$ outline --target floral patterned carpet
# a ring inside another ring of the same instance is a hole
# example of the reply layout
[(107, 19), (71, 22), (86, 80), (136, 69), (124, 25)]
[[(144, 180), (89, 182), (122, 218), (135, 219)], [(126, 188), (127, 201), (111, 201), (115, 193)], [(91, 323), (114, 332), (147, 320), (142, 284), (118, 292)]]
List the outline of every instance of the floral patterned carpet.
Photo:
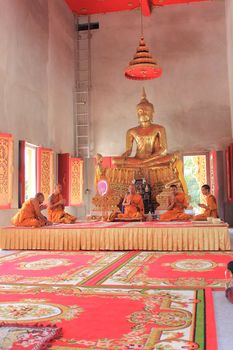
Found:
[(45, 349), (49, 346), (50, 342), (61, 336), (60, 335), (60, 329), (55, 327), (47, 326), (44, 327), (35, 325), (33, 326), (29, 326), (17, 324), (0, 325), (0, 349), (25, 350), (39, 350)]
[(95, 283), (103, 285), (138, 286), (147, 286), (177, 288), (203, 288), (210, 287), (216, 290), (224, 290), (226, 282), (225, 275), (226, 266), (229, 261), (233, 260), (233, 252), (183, 252), (179, 253), (165, 252), (138, 252), (131, 258), (120, 266), (121, 267), (107, 274), (102, 279), (96, 280), (95, 278)]
[[(217, 350), (213, 302), (211, 289), (202, 287), (223, 287), (225, 266), (228, 261), (233, 260), (233, 253), (184, 253), (130, 252), (72, 252), (20, 251), (0, 258), (0, 325), (7, 328), (0, 330), (0, 348), (4, 350), (22, 350), (15, 347), (16, 342), (26, 339), (24, 350), (38, 350), (44, 347), (34, 347), (33, 337), (26, 329), (25, 334), (21, 331), (28, 326), (42, 326), (55, 325), (62, 330), (62, 337), (53, 341), (51, 350), (79, 350), (83, 349), (94, 350), (173, 350), (190, 349)], [(21, 330), (12, 333), (7, 325), (13, 325)], [(36, 338), (42, 343), (44, 337), (35, 330)], [(8, 328), (8, 344), (3, 343)]]
[(222, 290), (225, 288), (225, 272), (227, 263), (233, 259), (233, 252), (146, 252), (132, 251), (128, 252), (122, 251), (100, 251), (96, 252), (92, 251), (65, 252), (61, 251), (22, 251), (0, 258), (0, 284), (10, 283), (15, 284), (36, 284), (78, 286), (82, 285), (87, 286), (93, 286), (97, 285), (108, 286), (135, 286), (173, 288), (204, 288), (209, 287)]
[(124, 252), (94, 252), (90, 251), (76, 252), (63, 252), (59, 251), (55, 252), (47, 251), (21, 251), (5, 257), (0, 258), (0, 284), (3, 283), (43, 284), (60, 285), (80, 285), (86, 282), (97, 274), (100, 275), (102, 271), (107, 272), (109, 267), (115, 268), (113, 267), (128, 260), (132, 253)]

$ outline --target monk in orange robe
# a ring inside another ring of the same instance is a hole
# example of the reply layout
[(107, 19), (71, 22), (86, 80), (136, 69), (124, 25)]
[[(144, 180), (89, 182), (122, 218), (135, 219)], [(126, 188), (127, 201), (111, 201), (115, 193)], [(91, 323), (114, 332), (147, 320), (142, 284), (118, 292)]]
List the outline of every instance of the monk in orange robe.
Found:
[(41, 210), (46, 209), (47, 206), (42, 204), (44, 200), (44, 196), (43, 193), (37, 193), (35, 197), (35, 198), (28, 199), (28, 200), (24, 202), (22, 207), (11, 220), (12, 224), (16, 226), (31, 227), (39, 227), (44, 226), (50, 224), (50, 223), (47, 219), (41, 212)]
[(62, 186), (59, 184), (57, 184), (54, 193), (49, 197), (48, 208), (48, 218), (51, 222), (56, 223), (70, 224), (75, 222), (77, 218), (76, 217), (65, 212), (64, 208), (65, 206), (65, 202), (62, 195)]
[(129, 192), (125, 197), (122, 204), (124, 207), (124, 213), (122, 214), (118, 214), (117, 218), (127, 218), (131, 219), (133, 218), (137, 218), (139, 219), (144, 217), (144, 206), (142, 198), (140, 194), (136, 193), (136, 189), (134, 184), (133, 186), (133, 184), (129, 186)]
[(206, 221), (208, 216), (209, 217), (218, 218), (217, 203), (216, 198), (210, 192), (210, 186), (207, 184), (206, 184), (201, 187), (201, 190), (204, 196), (206, 196), (206, 204), (201, 204), (200, 202), (199, 207), (200, 207), (205, 209), (204, 213), (194, 216), (193, 219), (195, 221)]
[(168, 211), (163, 214), (160, 215), (160, 221), (185, 221), (190, 220), (192, 216), (185, 213), (184, 214), (184, 209), (188, 208), (188, 203), (184, 192), (178, 192), (177, 186), (173, 184), (173, 185), (170, 186), (171, 190), (171, 195), (168, 200)]

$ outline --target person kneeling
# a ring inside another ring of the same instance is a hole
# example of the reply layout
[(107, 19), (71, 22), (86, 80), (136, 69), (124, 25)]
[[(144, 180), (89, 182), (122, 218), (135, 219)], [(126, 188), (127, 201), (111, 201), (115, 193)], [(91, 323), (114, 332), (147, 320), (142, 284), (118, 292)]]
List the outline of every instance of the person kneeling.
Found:
[(40, 192), (36, 194), (34, 198), (28, 199), (28, 200), (24, 202), (22, 207), (11, 220), (12, 224), (16, 226), (29, 227), (39, 227), (51, 224), (47, 219), (41, 212), (41, 210), (46, 209), (47, 206), (42, 204), (44, 200), (44, 195)]
[(49, 197), (48, 210), (48, 218), (51, 222), (56, 223), (70, 224), (75, 222), (77, 218), (76, 217), (65, 212), (64, 207), (65, 209), (65, 202), (62, 195), (62, 186), (59, 184), (57, 184), (54, 193)]

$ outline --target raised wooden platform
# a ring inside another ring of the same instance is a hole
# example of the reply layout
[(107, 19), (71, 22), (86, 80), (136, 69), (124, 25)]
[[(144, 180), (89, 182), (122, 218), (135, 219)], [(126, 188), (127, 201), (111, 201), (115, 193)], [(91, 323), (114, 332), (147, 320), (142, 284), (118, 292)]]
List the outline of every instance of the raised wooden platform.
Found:
[(102, 222), (81, 222), (71, 225), (55, 225), (42, 228), (30, 228), (4, 227), (0, 228), (0, 249), (20, 250), (22, 249), (29, 250), (33, 249), (48, 250), (147, 250), (170, 251), (199, 251), (230, 250), (230, 239), (228, 225), (224, 223), (215, 225), (206, 223), (178, 223), (142, 222), (126, 222), (122, 223), (116, 222), (112, 223)]

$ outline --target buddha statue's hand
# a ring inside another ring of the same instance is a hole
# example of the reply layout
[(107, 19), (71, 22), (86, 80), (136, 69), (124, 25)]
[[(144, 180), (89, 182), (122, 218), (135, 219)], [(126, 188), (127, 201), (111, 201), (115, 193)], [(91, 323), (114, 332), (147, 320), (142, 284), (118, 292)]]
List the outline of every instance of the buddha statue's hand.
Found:
[(150, 157), (151, 158), (156, 159), (160, 158), (162, 154), (161, 154), (157, 152), (156, 153), (152, 153)]
[(121, 157), (124, 157), (122, 158), (126, 159), (130, 156), (131, 152), (132, 151), (127, 150), (129, 151), (124, 152)]

